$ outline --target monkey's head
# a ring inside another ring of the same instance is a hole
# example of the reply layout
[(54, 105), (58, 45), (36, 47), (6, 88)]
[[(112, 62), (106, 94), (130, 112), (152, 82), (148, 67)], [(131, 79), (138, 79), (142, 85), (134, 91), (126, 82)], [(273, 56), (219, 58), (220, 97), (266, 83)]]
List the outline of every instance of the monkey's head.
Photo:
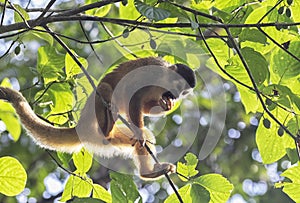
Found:
[(174, 101), (180, 98), (184, 98), (186, 96), (190, 93), (191, 93), (196, 84), (196, 79), (194, 71), (189, 67), (183, 64), (176, 64), (169, 67), (168, 66), (169, 69), (176, 72), (178, 74), (171, 74), (170, 78), (167, 80), (171, 81), (172, 87), (173, 88), (165, 92), (161, 95), (160, 104), (161, 108), (166, 111), (171, 110), (171, 109), (174, 105)]

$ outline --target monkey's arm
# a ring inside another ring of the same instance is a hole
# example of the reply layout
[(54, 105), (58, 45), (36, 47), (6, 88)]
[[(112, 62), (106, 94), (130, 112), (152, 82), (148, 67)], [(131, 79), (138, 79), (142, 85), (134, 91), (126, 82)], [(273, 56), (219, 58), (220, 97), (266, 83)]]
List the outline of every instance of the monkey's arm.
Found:
[(0, 99), (6, 100), (12, 104), (16, 111), (24, 127), (25, 127), (29, 134), (39, 146), (52, 150), (60, 151), (65, 152), (72, 153), (80, 150), (82, 146), (80, 141), (77, 135), (75, 128), (61, 128), (55, 127), (49, 124), (37, 117), (24, 97), (18, 92), (10, 88), (0, 87)]

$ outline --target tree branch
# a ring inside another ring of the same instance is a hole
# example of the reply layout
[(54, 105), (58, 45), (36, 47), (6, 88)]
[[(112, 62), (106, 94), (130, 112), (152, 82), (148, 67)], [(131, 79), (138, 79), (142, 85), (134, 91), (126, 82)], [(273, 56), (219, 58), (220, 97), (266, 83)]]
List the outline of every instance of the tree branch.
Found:
[[(106, 22), (124, 26), (144, 26), (154, 28), (190, 28), (192, 27), (191, 23), (162, 23), (142, 22), (138, 22), (135, 20), (121, 19), (92, 16), (84, 15), (66, 16), (59, 14), (60, 15), (55, 15), (48, 17), (44, 17), (40, 19), (38, 24), (36, 20), (30, 20), (26, 21), (30, 28), (31, 27), (40, 26), (44, 26), (50, 23), (62, 22), (83, 21), (102, 22)], [(271, 22), (273, 23), (251, 24), (230, 24), (210, 23), (212, 24), (204, 23), (198, 23), (199, 27), (202, 28), (254, 28), (270, 27), (279, 26), (295, 26), (300, 25), (300, 22), (283, 23)], [(0, 27), (0, 34), (4, 33), (28, 28), (24, 22), (16, 23)]]

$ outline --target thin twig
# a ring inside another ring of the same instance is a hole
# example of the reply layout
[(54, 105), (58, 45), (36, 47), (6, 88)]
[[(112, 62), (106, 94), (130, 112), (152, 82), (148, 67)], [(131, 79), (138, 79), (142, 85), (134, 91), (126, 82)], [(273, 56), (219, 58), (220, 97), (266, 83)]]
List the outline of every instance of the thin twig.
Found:
[(96, 57), (101, 64), (103, 64), (103, 61), (102, 60), (95, 50), (93, 45), (90, 40), (86, 32), (85, 31), (84, 27), (82, 23), (82, 21), (79, 21), (80, 26), (83, 33), (87, 41), (87, 42), (91, 48)]
[(28, 23), (28, 22), (20, 11), (16, 8), (15, 7), (9, 0), (8, 2), (13, 9), (21, 18), (23, 22), (26, 26), (26, 27), (30, 29), (31, 27)]
[(89, 82), (93, 88), (95, 90), (96, 90), (96, 86), (90, 75), (89, 75), (87, 71), (78, 59), (72, 52), (64, 42), (53, 32), (46, 26), (44, 26), (44, 27), (53, 38), (64, 48), (67, 52), (80, 68), (86, 76)]
[(24, 29), (22, 30), (11, 34), (5, 35), (0, 36), (0, 39), (10, 38), (16, 36), (20, 35), (21, 34), (25, 33), (29, 31), (28, 29)]
[(114, 41), (121, 47), (131, 55), (136, 58), (138, 58), (136, 54), (135, 54), (129, 49), (125, 46), (116, 38), (115, 37), (111, 31), (101, 22), (99, 23), (101, 24), (103, 28), (110, 37), (115, 39)]
[(213, 58), (216, 64), (219, 69), (220, 70), (227, 76), (235, 82), (241, 85), (242, 86), (243, 86), (250, 90), (254, 91), (254, 88), (251, 87), (246, 84), (244, 84), (244, 83), (240, 81), (230, 74), (222, 67), (217, 58), (208, 44), (204, 35), (203, 34), (203, 33), (199, 27), (198, 30), (198, 31), (200, 35), (203, 40), (205, 46), (208, 50), (210, 54)]
[(0, 26), (2, 26), (4, 21), (4, 18), (7, 6), (7, 1), (9, 0), (5, 0), (3, 7), (3, 10), (1, 18)]
[[(42, 12), (46, 9), (44, 8), (27, 8), (28, 6), (27, 4), (26, 8), (23, 9), (27, 12)], [(56, 12), (54, 13), (64, 12), (72, 10), (73, 9), (49, 9), (48, 12)], [(5, 7), (5, 3), (0, 2), (0, 7)], [(14, 9), (9, 5), (7, 5), (6, 8), (9, 9)]]
[[(175, 185), (169, 176), (168, 173), (165, 173), (164, 175), (168, 181), (176, 195), (178, 200), (179, 200), (180, 203), (183, 203), (182, 197), (181, 196), (175, 186)], [(145, 147), (154, 160), (155, 162), (159, 164), (159, 161), (158, 160), (153, 153), (147, 144), (145, 144)]]
[(261, 24), (261, 23), (265, 17), (267, 17), (279, 4), (283, 2), (283, 0), (279, 0), (267, 13), (265, 13), (257, 23), (257, 24)]
[(9, 47), (6, 51), (6, 52), (1, 55), (0, 58), (1, 59), (7, 55), (13, 46), (18, 40), (18, 38), (15, 40), (13, 40)]
[(281, 49), (291, 56), (293, 58), (299, 62), (300, 62), (300, 59), (294, 54), (287, 49), (285, 48), (274, 39), (268, 34), (263, 30), (261, 29), (263, 28), (258, 27), (258, 30), (261, 32), (276, 45)]
[(36, 20), (37, 21), (38, 21), (45, 16), (45, 15), (49, 10), (51, 7), (56, 1), (57, 0), (51, 0), (46, 7), (38, 17)]
[(56, 164), (57, 166), (69, 174), (77, 177), (85, 181), (87, 180), (83, 177), (77, 174), (62, 166), (51, 153), (50, 151), (46, 149), (47, 150), (45, 150), (52, 159)]
[(31, 105), (35, 105), (45, 94), (53, 84), (59, 83), (61, 82), (56, 81), (52, 81), (44, 90), (36, 100), (35, 98), (35, 101), (31, 103)]

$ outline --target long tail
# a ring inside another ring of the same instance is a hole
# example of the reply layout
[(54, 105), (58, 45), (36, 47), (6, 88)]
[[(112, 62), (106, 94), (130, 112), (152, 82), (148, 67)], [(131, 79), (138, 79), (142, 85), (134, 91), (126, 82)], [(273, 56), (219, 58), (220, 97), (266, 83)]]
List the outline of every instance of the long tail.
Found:
[(80, 141), (77, 135), (75, 128), (63, 128), (55, 127), (49, 124), (41, 119), (35, 114), (26, 100), (20, 93), (12, 89), (4, 87), (0, 87), (0, 99), (6, 100), (12, 104), (16, 111), (23, 125), (26, 129), (35, 142), (42, 147), (53, 150), (65, 152), (72, 153), (76, 151), (79, 151), (82, 146)]

